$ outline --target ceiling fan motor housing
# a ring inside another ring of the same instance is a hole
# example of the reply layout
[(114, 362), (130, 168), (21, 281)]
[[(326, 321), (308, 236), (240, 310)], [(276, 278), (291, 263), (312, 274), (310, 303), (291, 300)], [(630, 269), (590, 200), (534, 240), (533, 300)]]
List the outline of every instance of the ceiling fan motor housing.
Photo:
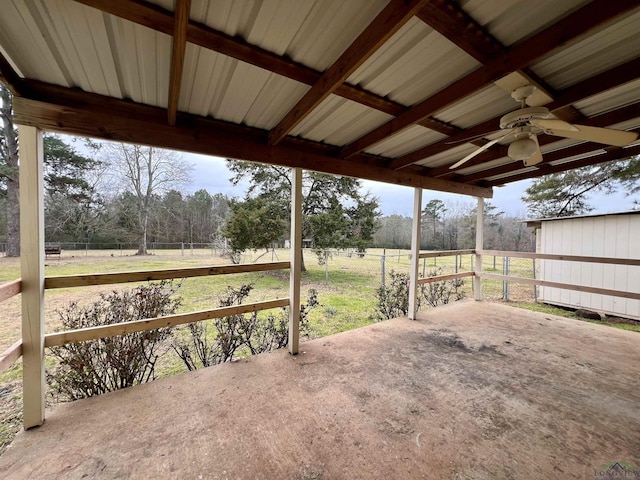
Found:
[(535, 119), (552, 119), (556, 117), (548, 111), (546, 107), (525, 107), (509, 113), (503, 116), (500, 121), (500, 129), (510, 129), (522, 126), (527, 125), (530, 120)]

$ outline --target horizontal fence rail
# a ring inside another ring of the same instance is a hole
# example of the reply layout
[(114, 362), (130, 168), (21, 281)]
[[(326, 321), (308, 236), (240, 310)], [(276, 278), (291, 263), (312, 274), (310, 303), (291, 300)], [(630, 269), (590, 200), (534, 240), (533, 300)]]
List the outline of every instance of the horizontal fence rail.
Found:
[(93, 340), (108, 337), (169, 327), (206, 320), (288, 306), (290, 302), (288, 298), (278, 299), (200, 311), (181, 314), (177, 314), (154, 318), (86, 328), (53, 333), (45, 335), (45, 347), (53, 347), (75, 342)]
[(580, 285), (569, 284), (547, 281), (536, 279), (497, 274), (485, 273), (481, 273), (481, 278), (500, 280), (519, 283), (523, 283), (564, 289), (613, 296), (640, 300), (640, 293), (627, 292)]
[(21, 357), (22, 353), (22, 338), (12, 345), (4, 352), (0, 356), (0, 373), (8, 369)]
[(22, 288), (22, 283), (21, 278), (13, 281), (5, 283), (0, 286), (0, 302), (4, 301), (20, 293)]
[(476, 250), (470, 249), (466, 250), (457, 250), (441, 251), (423, 252), (419, 254), (419, 258), (429, 258), (449, 256), (463, 255), (474, 254)]
[(419, 285), (450, 280), (461, 278), (474, 276), (476, 272), (469, 271), (467, 272), (463, 272), (452, 274), (446, 275), (442, 275), (422, 278), (417, 280), (416, 284)]
[(632, 259), (605, 257), (578, 256), (572, 255), (550, 254), (545, 254), (529, 252), (501, 251), (496, 250), (480, 250), (477, 254), (491, 256), (497, 256), (515, 258), (523, 258), (549, 260), (570, 261), (577, 262), (598, 263), (622, 265), (635, 266), (640, 266), (640, 259)]
[(290, 269), (290, 262), (273, 262), (269, 263), (229, 265), (156, 270), (129, 272), (89, 274), (45, 277), (45, 289), (49, 289), (112, 284), (172, 279), (177, 278), (189, 278), (203, 276), (219, 275)]

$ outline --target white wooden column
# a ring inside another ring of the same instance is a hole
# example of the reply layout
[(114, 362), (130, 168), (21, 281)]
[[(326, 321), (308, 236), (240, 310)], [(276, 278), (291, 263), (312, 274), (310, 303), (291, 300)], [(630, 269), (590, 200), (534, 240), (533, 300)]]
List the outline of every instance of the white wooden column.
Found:
[(415, 320), (418, 307), (418, 290), (417, 285), (420, 259), (419, 259), (421, 236), (422, 191), (422, 188), (414, 188), (414, 202), (412, 226), (412, 235), (410, 271), (409, 300), (409, 310), (408, 315), (410, 320)]
[(24, 416), (23, 423), (25, 429), (40, 425), (44, 422), (45, 407), (44, 403), (45, 387), (44, 348), (44, 191), (43, 168), (43, 143), (42, 132), (37, 128), (26, 126), (19, 126), (19, 155), (20, 215), (22, 302), (23, 373), (23, 394)]
[(302, 171), (299, 167), (292, 169), (291, 211), (290, 274), (290, 289), (289, 328), (289, 340), (288, 349), (291, 354), (298, 354), (299, 348), (300, 295), (301, 270), (302, 262)]
[(473, 277), (474, 287), (474, 299), (481, 302), (483, 299), (481, 273), (482, 275), (482, 255), (477, 252), (483, 250), (484, 203), (484, 198), (478, 196), (477, 201), (476, 237), (475, 272), (476, 275)]

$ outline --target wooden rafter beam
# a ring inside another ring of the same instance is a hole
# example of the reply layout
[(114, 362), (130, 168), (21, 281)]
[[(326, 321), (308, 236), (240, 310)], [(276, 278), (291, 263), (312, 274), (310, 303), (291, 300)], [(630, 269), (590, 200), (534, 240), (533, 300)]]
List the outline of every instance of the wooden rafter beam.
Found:
[[(187, 29), (187, 41), (202, 47), (270, 71), (301, 83), (313, 86), (321, 77), (322, 73), (302, 64), (251, 44), (238, 37), (234, 37), (196, 22), (189, 22)], [(75, 0), (75, 1), (168, 35), (173, 35), (174, 17), (172, 13), (148, 2), (137, 0)], [(392, 100), (347, 83), (342, 83), (333, 93), (347, 99), (394, 116), (400, 115), (410, 108)], [(425, 118), (419, 125), (447, 135), (452, 135), (462, 130), (433, 118)]]
[[(636, 103), (622, 108), (589, 118), (584, 118), (581, 123), (588, 126), (599, 127), (605, 127), (635, 118), (640, 117), (640, 103)], [(502, 145), (497, 148), (488, 151), (476, 156), (464, 165), (464, 168), (480, 165), (507, 156), (508, 149), (508, 145)], [(466, 181), (456, 172), (451, 170), (448, 165), (445, 165), (427, 170), (426, 174), (432, 177), (437, 178), (460, 179), (460, 181)], [(539, 144), (542, 146), (559, 141), (562, 138), (549, 135), (538, 135)], [(606, 148), (604, 144), (599, 148)]]
[(0, 52), (0, 79), (14, 96), (20, 96), (27, 93), (23, 80), (17, 73), (6, 58)]
[[(578, 83), (556, 94), (555, 100), (546, 106), (555, 114), (562, 109), (576, 102), (622, 85), (639, 77), (640, 67), (640, 57)], [(404, 168), (423, 159), (451, 148), (453, 143), (462, 141), (469, 138), (495, 131), (499, 126), (500, 117), (495, 117), (452, 136), (421, 148), (415, 151), (397, 158), (390, 162), (389, 167), (395, 169)], [(565, 119), (571, 121), (575, 119)]]
[(178, 106), (186, 46), (186, 34), (189, 20), (191, 0), (177, 0), (175, 6), (175, 16), (172, 47), (171, 67), (170, 74), (168, 105), (168, 121), (169, 125), (175, 125)]
[(64, 133), (154, 146), (211, 155), (311, 170), (325, 173), (366, 179), (388, 183), (489, 198), (493, 195), (491, 189), (425, 177), (408, 172), (394, 171), (363, 159), (347, 162), (322, 153), (296, 147), (295, 143), (287, 142), (274, 146), (267, 145), (267, 132), (254, 128), (238, 126), (179, 112), (177, 126), (167, 125), (164, 109), (29, 80), (30, 86), (39, 100), (18, 97), (14, 100), (15, 122)]
[(449, 0), (431, 0), (416, 16), (422, 21), (441, 34), (482, 64), (488, 63), (497, 56), (504, 54), (506, 50), (501, 43), (490, 34), (456, 4)]
[(419, 103), (404, 113), (342, 148), (340, 156), (346, 158), (358, 153), (409, 126), (416, 123), (459, 100), (477, 91), (486, 85), (497, 80), (505, 75), (527, 66), (536, 60), (580, 39), (594, 29), (602, 26), (637, 6), (637, 2), (633, 0), (624, 0), (613, 2), (606, 0), (595, 0), (527, 40), (511, 48), (503, 55), (496, 57), (490, 62), (444, 88), (432, 96)]
[(601, 154), (592, 156), (571, 162), (556, 165), (552, 165), (547, 163), (543, 164), (535, 170), (518, 174), (508, 177), (486, 183), (492, 187), (518, 181), (537, 177), (554, 173), (560, 173), (565, 171), (588, 166), (591, 166), (610, 161), (619, 160), (633, 156), (640, 155), (640, 145), (627, 148), (611, 150)]
[(391, 0), (387, 5), (331, 66), (324, 72), (320, 78), (312, 87), (283, 118), (275, 128), (269, 133), (269, 143), (274, 146), (278, 143), (314, 109), (326, 98), (332, 93), (385, 42), (425, 5), (428, 0)]

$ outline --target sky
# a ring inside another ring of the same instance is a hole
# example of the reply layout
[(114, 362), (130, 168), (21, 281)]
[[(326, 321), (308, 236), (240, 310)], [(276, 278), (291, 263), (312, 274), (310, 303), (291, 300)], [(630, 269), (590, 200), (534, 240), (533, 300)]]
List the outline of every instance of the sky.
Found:
[[(240, 197), (244, 196), (247, 185), (233, 186), (229, 180), (231, 176), (223, 158), (185, 153), (183, 158), (194, 165), (192, 175), (193, 183), (189, 190), (194, 191), (203, 188), (212, 194), (221, 193), (231, 196)], [(413, 188), (364, 180), (363, 189), (379, 199), (381, 213), (385, 216), (395, 214), (406, 216), (412, 216)], [(489, 201), (508, 215), (522, 218), (526, 217), (526, 206), (521, 198), (530, 183), (529, 179), (509, 184), (507, 186), (494, 188), (494, 198)], [(591, 197), (591, 203), (594, 208), (593, 213), (605, 213), (628, 210), (632, 209), (632, 201), (621, 192), (611, 195), (597, 194)], [(474, 198), (467, 196), (434, 191), (424, 190), (423, 195), (423, 207), (429, 200), (438, 199), (448, 202), (475, 202)]]

